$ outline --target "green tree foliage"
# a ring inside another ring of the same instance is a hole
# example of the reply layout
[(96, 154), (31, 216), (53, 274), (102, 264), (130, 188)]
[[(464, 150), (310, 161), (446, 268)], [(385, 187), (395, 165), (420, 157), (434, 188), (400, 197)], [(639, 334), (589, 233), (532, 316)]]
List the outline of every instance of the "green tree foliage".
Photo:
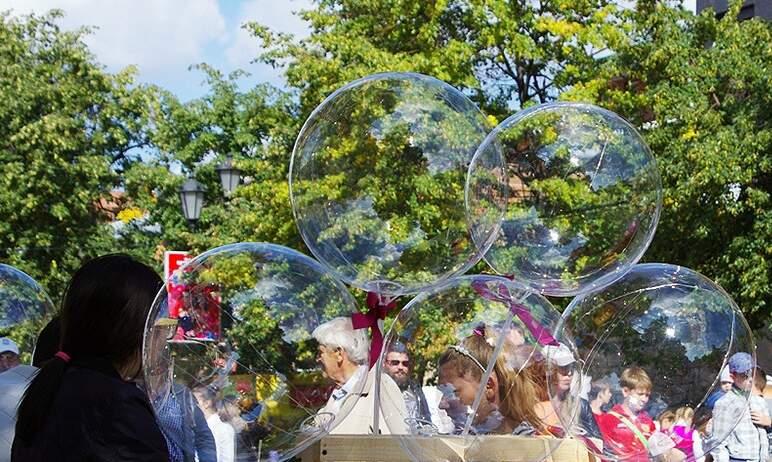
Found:
[(13, 19), (4, 13), (0, 15), (0, 192), (0, 261), (23, 269), (47, 287), (55, 300), (71, 274), (84, 258), (113, 250), (111, 231), (97, 206), (100, 197), (109, 199), (110, 192), (120, 186), (120, 173), (135, 160), (135, 148), (146, 145), (148, 92), (133, 85), (133, 71), (129, 69), (116, 75), (107, 74), (96, 61), (81, 39), (86, 30), (62, 32), (56, 24), (59, 13), (53, 12), (47, 16)]
[(730, 12), (717, 20), (709, 9), (698, 16), (657, 2), (640, 2), (638, 10), (628, 12), (634, 28), (616, 54), (607, 60), (595, 79), (565, 95), (570, 98), (591, 99), (625, 116), (641, 129), (659, 163), (664, 185), (664, 208), (656, 236), (645, 260), (675, 263), (695, 269), (717, 282), (731, 294), (754, 327), (767, 326), (771, 320), (772, 208), (770, 202), (772, 187), (772, 86), (769, 77), (772, 67), (772, 25), (759, 19), (739, 22), (735, 18), (742, 2), (734, 1)]
[(623, 39), (625, 30), (615, 2), (607, 0), (549, 1), (530, 2), (521, 0), (473, 1), (448, 0), (417, 2), (401, 0), (321, 0), (313, 10), (302, 13), (312, 29), (311, 37), (299, 42), (285, 34), (277, 34), (258, 24), (250, 24), (251, 30), (271, 50), (261, 58), (272, 64), (286, 63), (288, 85), (300, 89), (301, 114), (307, 114), (327, 95), (344, 83), (374, 72), (410, 71), (428, 74), (467, 90), (476, 102), (497, 116), (506, 116), (510, 106), (520, 107), (532, 101), (545, 102), (552, 99), (562, 90), (590, 75), (596, 64), (595, 57)]
[(374, 72), (390, 70), (422, 72), (443, 79), (469, 93), (495, 121), (532, 101), (541, 102), (557, 98), (595, 103), (619, 113), (641, 130), (659, 163), (665, 188), (664, 207), (658, 232), (645, 260), (677, 263), (700, 271), (726, 288), (756, 326), (769, 324), (770, 264), (770, 161), (770, 25), (758, 19), (740, 22), (735, 19), (741, 2), (733, 2), (733, 10), (719, 20), (709, 10), (695, 17), (676, 3), (640, 1), (634, 9), (620, 9), (609, 2), (591, 1), (566, 2), (506, 0), (482, 2), (439, 1), (429, 2), (329, 0), (302, 14), (312, 25), (312, 36), (299, 42), (253, 23), (252, 30), (271, 50), (262, 57), (266, 62), (287, 64), (287, 80), (299, 95), (301, 117), (305, 115), (329, 93), (350, 80)]
[[(733, 12), (717, 21), (709, 11), (696, 17), (667, 2), (639, 1), (636, 9), (624, 10), (609, 1), (444, 0), (430, 1), (320, 0), (303, 16), (311, 25), (311, 35), (300, 42), (254, 23), (248, 26), (268, 49), (262, 61), (286, 65), (289, 93), (261, 85), (247, 91), (238, 90), (239, 73), (225, 76), (205, 64), (195, 67), (207, 77), (208, 94), (184, 104), (165, 91), (135, 86), (131, 69), (113, 76), (103, 71), (80, 40), (85, 31), (63, 32), (56, 26), (56, 15), (15, 20), (0, 16), (0, 182), (0, 261), (21, 267), (46, 285), (55, 300), (71, 271), (87, 256), (123, 248), (158, 263), (163, 249), (202, 251), (232, 241), (268, 241), (305, 251), (292, 217), (286, 178), (291, 150), (304, 119), (325, 97), (345, 83), (378, 71), (413, 71), (435, 76), (463, 90), (496, 123), (518, 108), (556, 98), (593, 102), (619, 113), (640, 129), (660, 164), (665, 189), (664, 208), (658, 232), (646, 259), (688, 265), (720, 283), (736, 300), (755, 327), (770, 323), (772, 208), (769, 203), (771, 150), (770, 25), (757, 20), (736, 22), (737, 0)], [(187, 227), (181, 214), (177, 190), (188, 173), (207, 186), (207, 205), (195, 230)], [(116, 188), (123, 188), (128, 201), (143, 214), (114, 232), (93, 204)], [(215, 166), (231, 154), (246, 179), (232, 196), (224, 200)], [(416, 214), (432, 224), (449, 218), (416, 200)], [(371, 185), (386, 197), (405, 198), (397, 183)], [(544, 182), (538, 187), (558, 199), (567, 197), (565, 185)], [(366, 178), (367, 163), (349, 177)], [(136, 147), (144, 147), (144, 162), (139, 162)]]
[[(238, 91), (237, 80), (243, 73), (237, 72), (227, 77), (204, 63), (194, 68), (205, 73), (210, 93), (184, 104), (167, 92), (162, 92), (153, 103), (153, 128), (150, 136), (155, 154), (144, 162), (132, 165), (125, 175), (127, 193), (147, 215), (131, 223), (121, 232), (124, 242), (139, 246), (160, 259), (163, 250), (193, 250), (195, 254), (223, 244), (244, 241), (262, 241), (303, 248), (292, 219), (286, 175), (289, 163), (289, 154), (296, 135), (294, 108), (287, 96), (264, 84), (245, 92)], [(179, 188), (185, 177), (172, 172), (176, 170), (194, 177), (206, 187), (205, 205), (200, 221), (194, 229), (187, 228), (180, 210)], [(229, 197), (225, 198), (216, 168), (227, 156), (232, 156), (246, 181)]]

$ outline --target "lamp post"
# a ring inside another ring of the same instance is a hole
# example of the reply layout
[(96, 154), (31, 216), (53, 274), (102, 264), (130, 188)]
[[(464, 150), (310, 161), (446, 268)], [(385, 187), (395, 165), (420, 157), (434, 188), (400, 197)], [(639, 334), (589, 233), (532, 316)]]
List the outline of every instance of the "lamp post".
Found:
[(191, 225), (195, 223), (199, 220), (203, 205), (204, 197), (206, 190), (204, 186), (193, 178), (189, 178), (182, 186), (179, 191), (184, 215), (185, 217)]
[(229, 156), (225, 161), (216, 167), (216, 170), (220, 177), (223, 190), (228, 197), (237, 187), (240, 181), (241, 171), (234, 166), (232, 158)]

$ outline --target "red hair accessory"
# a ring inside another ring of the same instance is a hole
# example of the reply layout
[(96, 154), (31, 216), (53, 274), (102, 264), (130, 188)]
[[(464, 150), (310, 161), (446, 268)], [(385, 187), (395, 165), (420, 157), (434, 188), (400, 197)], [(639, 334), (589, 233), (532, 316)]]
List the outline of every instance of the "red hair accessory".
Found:
[(66, 353), (62, 351), (58, 351), (54, 356), (59, 358), (63, 360), (65, 363), (69, 363), (71, 359), (71, 357)]

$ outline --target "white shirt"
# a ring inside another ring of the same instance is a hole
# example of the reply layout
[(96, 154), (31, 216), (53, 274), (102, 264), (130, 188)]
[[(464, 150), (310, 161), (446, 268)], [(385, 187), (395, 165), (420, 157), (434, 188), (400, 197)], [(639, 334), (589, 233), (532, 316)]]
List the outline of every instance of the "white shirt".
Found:
[(38, 368), (26, 365), (20, 365), (10, 369), (0, 374), (0, 462), (10, 462), (11, 448), (15, 433), (15, 428), (17, 408), (21, 400), (22, 396), (33, 376)]
[(432, 423), (436, 426), (440, 434), (451, 434), (454, 429), (454, 425), (452, 419), (448, 416), (447, 412), (439, 407), (440, 403), (443, 398), (442, 392), (435, 386), (423, 386), (423, 392), (430, 410)]
[(212, 414), (207, 419), (207, 423), (214, 437), (218, 462), (232, 462), (236, 460), (235, 433), (235, 429), (228, 423), (221, 420), (218, 414)]

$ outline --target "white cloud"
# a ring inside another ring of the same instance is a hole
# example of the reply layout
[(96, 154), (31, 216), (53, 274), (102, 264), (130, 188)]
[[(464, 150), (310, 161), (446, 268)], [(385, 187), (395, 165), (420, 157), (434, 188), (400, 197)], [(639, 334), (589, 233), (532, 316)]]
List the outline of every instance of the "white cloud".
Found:
[(312, 8), (310, 0), (288, 0), (277, 2), (269, 0), (249, 0), (240, 5), (237, 22), (230, 29), (229, 45), (225, 50), (225, 57), (228, 64), (234, 68), (249, 70), (256, 77), (263, 81), (267, 81), (275, 85), (283, 85), (283, 80), (279, 70), (274, 70), (270, 66), (262, 64), (249, 64), (263, 51), (258, 40), (241, 27), (244, 23), (254, 21), (266, 26), (274, 31), (294, 34), (297, 39), (306, 38), (309, 34), (308, 25), (296, 13), (303, 10), (307, 10)]
[(85, 39), (89, 47), (109, 70), (116, 71), (130, 64), (138, 65), (144, 80), (150, 80), (168, 73), (186, 69), (191, 64), (202, 60), (205, 46), (213, 41), (223, 43), (227, 40), (226, 23), (216, 0), (113, 0), (108, 2), (95, 0), (0, 0), (0, 10), (14, 9), (14, 14), (25, 14), (31, 12), (41, 14), (53, 8), (64, 9), (65, 15), (60, 24), (66, 29), (74, 29), (83, 25), (96, 26), (97, 30)]
[(188, 66), (202, 62), (209, 63), (226, 74), (236, 69), (244, 69), (253, 76), (240, 82), (243, 89), (263, 81), (280, 87), (285, 85), (281, 69), (274, 69), (267, 65), (252, 62), (262, 51), (259, 42), (240, 26), (246, 22), (256, 21), (276, 31), (294, 34), (298, 39), (309, 35), (307, 24), (293, 13), (312, 8), (311, 0), (248, 0), (238, 3), (226, 0), (0, 0), (0, 11), (11, 10), (17, 15), (31, 13), (42, 14), (53, 8), (62, 9), (65, 13), (59, 24), (68, 31), (85, 25), (98, 27), (85, 41), (98, 60), (112, 73), (133, 64), (139, 67), (139, 81), (160, 85), (172, 91), (184, 100), (200, 96), (206, 89), (202, 84), (204, 77), (200, 71), (188, 72)]

